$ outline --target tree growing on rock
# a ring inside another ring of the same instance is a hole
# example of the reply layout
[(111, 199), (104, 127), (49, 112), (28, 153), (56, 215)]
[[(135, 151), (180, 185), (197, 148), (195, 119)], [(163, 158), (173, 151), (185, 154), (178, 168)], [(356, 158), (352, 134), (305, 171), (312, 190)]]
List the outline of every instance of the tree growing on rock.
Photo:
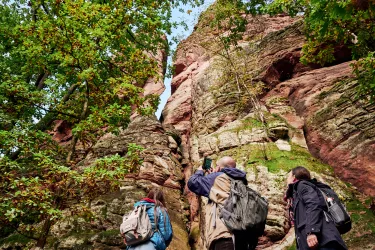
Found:
[[(201, 24), (199, 32), (195, 31), (201, 39), (199, 44), (204, 48), (206, 52), (213, 60), (213, 70), (218, 72), (219, 76), (214, 79), (214, 83), (212, 87), (212, 92), (216, 94), (217, 104), (227, 100), (235, 100), (236, 108), (244, 111), (250, 109), (255, 113), (255, 120), (259, 122), (267, 135), (268, 133), (265, 117), (258, 96), (263, 92), (264, 84), (256, 78), (259, 73), (259, 59), (256, 55), (256, 47), (252, 41), (245, 41), (244, 37), (249, 16), (254, 15), (260, 11), (248, 8), (249, 4), (254, 8), (258, 7), (256, 1), (249, 3), (242, 1), (234, 1), (220, 0), (215, 2), (200, 18), (205, 21)], [(262, 143), (262, 151), (265, 159), (267, 159), (266, 147)]]
[[(273, 15), (281, 13), (293, 16), (299, 15), (304, 17), (305, 33), (307, 41), (303, 47), (301, 61), (306, 64), (310, 63), (319, 64), (323, 66), (332, 64), (336, 61), (335, 54), (340, 53), (336, 48), (345, 47), (350, 50), (352, 59), (356, 60), (353, 64), (353, 71), (359, 80), (358, 95), (364, 97), (371, 97), (374, 101), (375, 93), (375, 43), (374, 39), (375, 33), (375, 5), (374, 1), (364, 0), (345, 0), (341, 1), (327, 0), (312, 1), (308, 0), (258, 0), (254, 1), (242, 0), (218, 0), (216, 3), (223, 6), (230, 6), (227, 11), (231, 16), (216, 15), (213, 19), (213, 23), (218, 27), (223, 24), (230, 27), (230, 31), (225, 41), (228, 44), (235, 44), (239, 37), (237, 37), (246, 25), (246, 21), (245, 16), (250, 14), (254, 16), (261, 14), (268, 14)], [(225, 8), (221, 13), (225, 14)], [(221, 21), (226, 19), (226, 23)]]
[(375, 5), (374, 1), (362, 0), (348, 0), (340, 1), (326, 0), (314, 1), (300, 0), (296, 1), (288, 0), (275, 0), (267, 4), (264, 0), (264, 4), (263, 12), (271, 14), (282, 13), (287, 13), (294, 17), (298, 14), (303, 14), (305, 26), (305, 33), (307, 41), (302, 50), (303, 55), (301, 59), (302, 63), (316, 63), (321, 65), (325, 65), (335, 62), (336, 46), (347, 46), (351, 51), (352, 59), (357, 61), (353, 63), (353, 71), (359, 80), (358, 94), (370, 96), (373, 100), (375, 96), (375, 43), (374, 39), (375, 31)]
[[(62, 210), (70, 206), (72, 212), (90, 214), (85, 205), (96, 196), (118, 188), (119, 182), (126, 173), (136, 171), (141, 162), (139, 155), (140, 148), (130, 144), (125, 155), (101, 159), (88, 167), (79, 166), (79, 162), (101, 136), (108, 132), (117, 133), (128, 125), (131, 114), (136, 112), (143, 115), (152, 114), (158, 103), (158, 96), (143, 96), (143, 86), (149, 78), (158, 78), (158, 61), (154, 56), (158, 50), (166, 49), (166, 41), (163, 37), (176, 24), (170, 21), (172, 7), (190, 0), (173, 1), (145, 1), (67, 0), (63, 1), (41, 0), (31, 1), (17, 0), (13, 1), (3, 0), (0, 7), (0, 169), (2, 174), (0, 178), (0, 220), (3, 236), (15, 231), (36, 241), (36, 246), (43, 249), (51, 225), (62, 216)], [(57, 118), (72, 124), (72, 138), (69, 146), (62, 146), (53, 141), (48, 131)], [(83, 156), (76, 153), (78, 145), (83, 152)]]

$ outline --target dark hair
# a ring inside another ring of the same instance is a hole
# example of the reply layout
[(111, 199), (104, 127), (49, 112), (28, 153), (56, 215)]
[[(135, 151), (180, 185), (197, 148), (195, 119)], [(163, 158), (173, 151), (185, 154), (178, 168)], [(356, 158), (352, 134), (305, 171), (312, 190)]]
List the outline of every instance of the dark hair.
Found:
[(165, 203), (164, 195), (162, 190), (158, 188), (154, 188), (150, 190), (147, 196), (147, 198), (152, 199), (156, 202), (155, 203), (156, 207), (162, 207), (166, 208)]
[(295, 177), (296, 179), (301, 180), (310, 180), (311, 178), (310, 172), (306, 168), (301, 166), (298, 166), (292, 169), (292, 173)]
[(152, 199), (155, 201), (154, 214), (155, 223), (156, 229), (158, 226), (158, 217), (157, 208), (159, 207), (161, 211), (164, 215), (164, 226), (166, 226), (166, 209), (164, 195), (162, 190), (158, 188), (154, 188), (150, 190), (147, 196), (147, 198)]

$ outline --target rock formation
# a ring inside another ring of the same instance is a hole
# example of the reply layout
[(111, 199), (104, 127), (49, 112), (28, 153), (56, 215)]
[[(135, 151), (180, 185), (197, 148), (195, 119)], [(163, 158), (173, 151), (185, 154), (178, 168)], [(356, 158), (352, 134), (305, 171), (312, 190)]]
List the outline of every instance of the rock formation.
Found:
[[(293, 236), (288, 223), (282, 198), (283, 194), (285, 177), (288, 170), (297, 165), (305, 165), (314, 172), (314, 176), (330, 184), (351, 204), (355, 203), (363, 209), (362, 214), (371, 215), (360, 201), (365, 200), (351, 186), (340, 181), (337, 177), (355, 186), (362, 192), (370, 196), (374, 195), (375, 176), (374, 151), (375, 143), (374, 106), (362, 100), (355, 99), (354, 90), (357, 82), (353, 79), (349, 65), (350, 54), (346, 48), (338, 47), (335, 56), (336, 60), (331, 67), (320, 68), (316, 65), (304, 65), (300, 63), (301, 50), (304, 40), (302, 21), (285, 16), (251, 18), (244, 39), (239, 45), (247, 63), (254, 65), (253, 82), (260, 81), (265, 85), (261, 100), (266, 129), (262, 124), (256, 111), (251, 105), (240, 103), (240, 99), (230, 93), (237, 87), (229, 84), (219, 84), (224, 69), (218, 67), (219, 55), (214, 55), (205, 47), (208, 41), (214, 42), (214, 32), (207, 27), (205, 18), (209, 14), (203, 14), (192, 35), (179, 45), (175, 62), (175, 74), (172, 80), (172, 95), (163, 111), (162, 118), (163, 124), (173, 125), (182, 135), (183, 154), (186, 180), (190, 177), (194, 169), (202, 163), (203, 157), (207, 155), (215, 160), (227, 154), (237, 159), (238, 167), (247, 172), (250, 185), (270, 200), (270, 209), (265, 235), (260, 239), (259, 249), (282, 249), (291, 244)], [(203, 218), (205, 199), (198, 199), (185, 188), (185, 193), (191, 205), (191, 241), (194, 248), (199, 249), (204, 247), (204, 223)], [(351, 249), (372, 249), (373, 245), (371, 240), (375, 239), (374, 230), (363, 229), (358, 221), (356, 227), (368, 232), (364, 240), (360, 240), (363, 235), (350, 233), (346, 238)], [(360, 246), (349, 243), (361, 241)], [(375, 218), (370, 217), (373, 224)]]
[(121, 249), (125, 247), (119, 234), (119, 226), (122, 221), (122, 216), (131, 211), (134, 203), (144, 197), (149, 189), (154, 186), (162, 187), (165, 194), (168, 211), (170, 215), (175, 236), (169, 249), (190, 249), (188, 242), (188, 234), (186, 223), (188, 216), (188, 206), (181, 194), (181, 187), (183, 179), (182, 169), (180, 164), (181, 156), (179, 145), (174, 138), (178, 141), (179, 135), (173, 128), (163, 127), (155, 117), (145, 117), (139, 116), (134, 119), (128, 127), (117, 136), (110, 134), (106, 135), (93, 147), (92, 151), (81, 164), (82, 166), (89, 165), (96, 159), (115, 154), (126, 155), (128, 143), (135, 143), (145, 149), (142, 153), (143, 163), (139, 170), (136, 174), (129, 174), (127, 179), (123, 180), (121, 189), (116, 193), (109, 194), (98, 198), (90, 205), (97, 219), (88, 222), (80, 218), (69, 216), (69, 211), (66, 211), (66, 218), (54, 225), (46, 249)]
[[(246, 171), (249, 185), (268, 199), (270, 204), (266, 230), (257, 248), (270, 250), (293, 249), (294, 233), (288, 222), (283, 196), (285, 189), (285, 178), (288, 171), (298, 165), (304, 165), (312, 171), (314, 177), (331, 185), (346, 203), (353, 219), (353, 230), (344, 236), (350, 249), (373, 249), (375, 240), (375, 218), (370, 209), (373, 201), (367, 197), (375, 195), (375, 106), (362, 99), (356, 98), (354, 91), (357, 84), (351, 73), (347, 48), (337, 47), (336, 60), (332, 65), (322, 68), (315, 65), (300, 64), (301, 48), (304, 42), (303, 21), (286, 16), (250, 18), (243, 40), (239, 44), (241, 56), (250, 67), (252, 83), (264, 85), (260, 100), (260, 109), (255, 109), (253, 104), (245, 93), (238, 93), (236, 84), (229, 81), (223, 84), (221, 80), (225, 73), (219, 55), (211, 53), (207, 47), (213, 45), (215, 35), (208, 25), (209, 10), (201, 17), (192, 35), (179, 45), (174, 65), (176, 70), (172, 82), (172, 93), (162, 114), (161, 122), (154, 117), (135, 117), (128, 127), (118, 135), (107, 134), (93, 147), (91, 151), (80, 163), (81, 168), (90, 165), (96, 159), (113, 154), (126, 155), (128, 143), (135, 143), (146, 148), (142, 153), (143, 163), (138, 172), (122, 180), (122, 188), (117, 192), (100, 197), (90, 204), (96, 216), (95, 220), (89, 221), (73, 216), (66, 210), (66, 217), (52, 228), (46, 249), (125, 249), (118, 230), (123, 215), (131, 210), (134, 203), (144, 196), (151, 186), (161, 186), (166, 194), (168, 210), (172, 220), (174, 238), (169, 249), (205, 249), (204, 220), (204, 209), (207, 199), (197, 197), (188, 190), (185, 184), (206, 155), (216, 160), (225, 155), (234, 156), (240, 169)], [(69, 143), (71, 132), (70, 125), (58, 120), (51, 134), (59, 143)], [(150, 81), (145, 85), (145, 94), (160, 94), (164, 88), (161, 81)], [(0, 249), (20, 249), (26, 243), (8, 239), (0, 239)], [(163, 53), (156, 55), (161, 59), (166, 57)]]

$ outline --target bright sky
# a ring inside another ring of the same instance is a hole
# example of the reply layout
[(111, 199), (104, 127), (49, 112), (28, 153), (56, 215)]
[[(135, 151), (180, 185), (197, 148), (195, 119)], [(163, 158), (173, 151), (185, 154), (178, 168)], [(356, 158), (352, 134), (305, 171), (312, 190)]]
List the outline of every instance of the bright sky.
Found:
[[(201, 12), (207, 9), (207, 7), (216, 0), (206, 0), (204, 5), (199, 7), (193, 8), (189, 5), (183, 6), (185, 12), (181, 13), (178, 9), (174, 9), (172, 13), (172, 21), (185, 21), (188, 27), (188, 30), (186, 30), (182, 27), (172, 30), (172, 34), (168, 37), (168, 41), (172, 41), (172, 37), (180, 37), (185, 39), (191, 34)], [(158, 109), (156, 113), (157, 118), (159, 118), (164, 107), (167, 101), (171, 94), (171, 78), (165, 78), (164, 82), (166, 89), (160, 97), (160, 103)], [(168, 58), (168, 66), (172, 63), (170, 55)], [(173, 44), (171, 49), (173, 50), (176, 48), (176, 44)], [(188, 10), (192, 10), (190, 14), (187, 13)]]

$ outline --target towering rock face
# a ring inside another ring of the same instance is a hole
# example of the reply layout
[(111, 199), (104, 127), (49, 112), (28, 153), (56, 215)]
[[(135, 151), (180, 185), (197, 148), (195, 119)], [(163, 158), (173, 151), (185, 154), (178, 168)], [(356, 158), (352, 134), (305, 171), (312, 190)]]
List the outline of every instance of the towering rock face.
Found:
[[(263, 82), (264, 90), (261, 100), (261, 113), (266, 123), (260, 121), (259, 110), (254, 108), (250, 101), (245, 102), (240, 98), (243, 93), (235, 94), (238, 86), (233, 82), (222, 83), (225, 65), (219, 55), (212, 54), (207, 48), (207, 43), (215, 43), (215, 32), (207, 29), (207, 14), (203, 14), (192, 35), (179, 45), (175, 62), (175, 75), (172, 81), (172, 93), (162, 114), (163, 124), (173, 125), (182, 135), (183, 164), (186, 182), (194, 169), (202, 164), (204, 155), (216, 160), (225, 155), (233, 156), (237, 161), (237, 167), (247, 172), (248, 184), (270, 200), (270, 208), (265, 234), (260, 240), (258, 249), (282, 249), (293, 243), (293, 233), (288, 222), (283, 199), (286, 173), (299, 164), (308, 167), (316, 178), (331, 185), (347, 202), (349, 209), (355, 218), (354, 225), (361, 233), (351, 232), (345, 236), (350, 249), (373, 249), (375, 240), (375, 218), (365, 206), (370, 201), (336, 177), (355, 185), (360, 191), (368, 195), (374, 195), (375, 176), (374, 151), (375, 140), (374, 131), (374, 105), (353, 98), (353, 93), (356, 82), (351, 75), (349, 64), (350, 53), (344, 48), (337, 48), (335, 66), (318, 69), (316, 65), (304, 65), (300, 63), (301, 50), (304, 40), (302, 21), (285, 16), (251, 18), (244, 39), (239, 45), (246, 64), (252, 65), (251, 76), (253, 82)], [(192, 195), (186, 187), (185, 192), (190, 203), (191, 232), (191, 245), (197, 249), (205, 248), (205, 237), (204, 208), (207, 200)], [(368, 227), (360, 224), (368, 220)]]
[(125, 246), (119, 233), (119, 227), (122, 221), (122, 216), (132, 210), (133, 204), (143, 198), (152, 187), (160, 187), (164, 191), (169, 214), (172, 222), (174, 237), (169, 249), (190, 249), (186, 224), (188, 217), (188, 206), (181, 194), (181, 187), (183, 179), (182, 168), (180, 163), (181, 155), (178, 147), (179, 135), (173, 128), (167, 126), (163, 127), (155, 117), (147, 117), (137, 116), (128, 127), (117, 136), (110, 134), (103, 137), (93, 148), (91, 152), (80, 165), (82, 167), (92, 164), (96, 159), (116, 154), (126, 155), (129, 143), (134, 143), (144, 148), (141, 154), (143, 161), (142, 165), (136, 174), (130, 174), (122, 183), (121, 188), (118, 192), (102, 196), (92, 202), (91, 208), (96, 218), (88, 222), (79, 217), (69, 216), (70, 211), (66, 210), (66, 218), (54, 225), (51, 231), (51, 236), (48, 241), (47, 249), (124, 249)]
[[(338, 177), (352, 184), (365, 194), (374, 196), (375, 175), (374, 153), (375, 127), (374, 122), (375, 110), (374, 105), (355, 98), (354, 91), (356, 84), (351, 72), (345, 49), (338, 47), (336, 65), (319, 69), (314, 65), (303, 66), (299, 61), (304, 38), (302, 21), (285, 16), (272, 17), (258, 17), (250, 20), (244, 38), (239, 44), (241, 57), (249, 67), (249, 75), (254, 83), (261, 83), (265, 86), (260, 102), (260, 109), (254, 109), (253, 104), (245, 92), (238, 93), (236, 84), (231, 81), (223, 83), (225, 65), (219, 56), (208, 52), (206, 46), (215, 43), (215, 33), (209, 30), (206, 19), (209, 15), (203, 14), (193, 35), (179, 45), (175, 65), (176, 71), (172, 83), (172, 94), (163, 112), (162, 124), (153, 117), (134, 117), (129, 127), (116, 136), (111, 134), (104, 136), (92, 149), (88, 155), (84, 154), (81, 164), (82, 168), (93, 163), (96, 159), (116, 154), (126, 155), (129, 143), (135, 143), (146, 148), (142, 153), (143, 163), (138, 172), (127, 176), (122, 182), (122, 188), (117, 192), (100, 197), (92, 202), (91, 206), (96, 218), (90, 221), (72, 215), (72, 211), (65, 211), (65, 218), (52, 227), (46, 249), (125, 249), (118, 231), (123, 215), (131, 211), (134, 203), (146, 195), (148, 189), (156, 186), (163, 189), (174, 232), (174, 237), (169, 249), (206, 249), (204, 216), (207, 199), (197, 197), (186, 188), (185, 184), (195, 169), (200, 165), (206, 155), (216, 160), (225, 155), (235, 158), (239, 169), (246, 171), (249, 185), (268, 199), (270, 205), (265, 234), (260, 239), (258, 249), (278, 250), (290, 248), (294, 241), (294, 233), (289, 224), (284, 197), (286, 175), (291, 168), (300, 165), (308, 167), (316, 178), (331, 185), (345, 202), (352, 216), (354, 229), (344, 236), (349, 249), (373, 250), (375, 239), (375, 218), (369, 208), (371, 200), (357, 191), (351, 184), (341, 181)], [(59, 143), (68, 144), (71, 139), (71, 127), (62, 121), (57, 121), (55, 128), (51, 133)], [(25, 246), (25, 240), (11, 236), (0, 240), (0, 249), (19, 249)], [(145, 94), (160, 94), (164, 87), (161, 82), (154, 79), (145, 84)], [(157, 55), (161, 59), (166, 57), (162, 53)], [(242, 67), (236, 60), (236, 66)], [(165, 71), (161, 68), (160, 75)]]
[(269, 93), (265, 99), (272, 97), (286, 98), (296, 110), (299, 116), (303, 117), (305, 121), (304, 127), (308, 145), (311, 153), (315, 156), (334, 167), (335, 171), (340, 178), (353, 184), (361, 191), (371, 196), (375, 196), (375, 105), (356, 98), (355, 88), (357, 82), (351, 77), (351, 71), (350, 62), (326, 68), (312, 71), (278, 85)]

